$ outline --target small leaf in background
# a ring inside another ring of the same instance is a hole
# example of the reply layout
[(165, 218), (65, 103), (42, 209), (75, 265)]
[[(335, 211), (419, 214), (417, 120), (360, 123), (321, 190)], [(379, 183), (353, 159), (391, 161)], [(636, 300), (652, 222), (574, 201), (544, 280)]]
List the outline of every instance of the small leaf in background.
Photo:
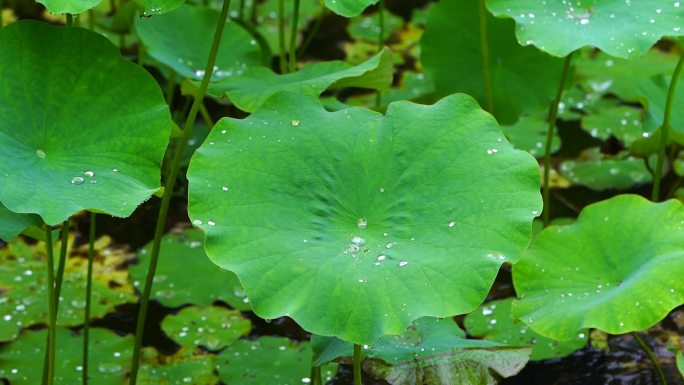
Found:
[(73, 14), (75, 15), (86, 11), (92, 8), (97, 6), (103, 0), (36, 0), (42, 4), (46, 7), (48, 11), (54, 14)]
[(188, 348), (191, 350), (197, 346), (201, 346), (212, 351), (216, 351), (237, 341), (240, 337), (248, 334), (251, 329), (251, 322), (243, 317), (239, 311), (220, 307), (212, 306), (207, 308), (189, 307), (183, 308), (178, 314), (166, 316), (162, 322), (162, 330), (172, 339), (184, 348)]
[[(225, 95), (239, 108), (248, 112), (253, 112), (275, 93), (282, 91), (296, 92), (306, 95), (317, 97), (328, 88), (356, 87), (374, 89), (386, 89), (392, 84), (392, 70), (391, 53), (385, 49), (365, 62), (355, 66), (339, 61), (334, 61), (312, 64), (296, 72), (282, 75), (277, 74), (265, 67), (248, 68), (242, 76), (227, 78), (210, 85), (209, 93), (218, 97)], [(186, 87), (198, 88), (197, 83), (191, 84), (186, 83)], [(195, 92), (187, 88), (186, 92)]]
[[(421, 101), (429, 99), (434, 94), (435, 90), (434, 82), (429, 74), (409, 71), (403, 71), (398, 86), (385, 89), (381, 91), (381, 103), (380, 107), (385, 109), (390, 103), (402, 100)], [(370, 107), (375, 106), (377, 99), (377, 93), (373, 93), (349, 97), (344, 101), (348, 104), (341, 108), (331, 108), (331, 110), (339, 110), (347, 108), (351, 106), (361, 106)]]
[[(642, 104), (646, 107), (647, 114), (644, 126), (646, 131), (650, 133), (655, 133), (662, 125), (668, 92), (671, 81), (671, 76), (656, 76), (643, 80), (637, 85)], [(678, 82), (673, 94), (670, 126), (671, 126), (669, 139), (675, 143), (684, 145), (684, 82)]]
[[(509, 346), (490, 341), (466, 339), (465, 334), (451, 318), (439, 319), (429, 317), (424, 317), (412, 322), (402, 335), (381, 337), (374, 345), (364, 345), (363, 355), (365, 358), (362, 364), (365, 371), (376, 378), (383, 379), (393, 385), (420, 384), (430, 385), (453, 384), (467, 385), (494, 384), (502, 377), (510, 377), (518, 373), (527, 363), (530, 353), (530, 348)], [(335, 338), (315, 336), (312, 339), (317, 365), (342, 357), (342, 361), (349, 363), (352, 352), (352, 345)]]
[[(377, 12), (370, 14), (364, 15), (357, 17), (351, 19), (347, 29), (351, 38), (355, 40), (364, 40), (372, 42), (377, 46), (380, 32), (379, 16)], [(387, 10), (385, 10), (383, 14), (384, 29), (383, 34), (385, 41), (388, 39), (403, 26), (405, 20)]]
[(635, 195), (620, 195), (586, 207), (573, 225), (548, 227), (534, 239), (526, 254), (513, 268), (514, 285), (521, 299), (513, 303), (512, 313), (539, 334), (559, 340), (572, 340), (586, 328), (595, 328), (611, 334), (619, 334), (647, 329), (657, 323), (673, 309), (684, 302), (684, 284), (681, 278), (684, 274), (684, 253), (681, 247), (684, 218), (684, 208), (679, 201), (671, 200), (657, 204)]
[[(546, 119), (545, 115), (531, 115), (529, 116), (523, 116), (514, 124), (502, 127), (503, 132), (514, 147), (528, 152), (538, 158), (544, 157), (545, 151), (545, 146), (548, 127), (549, 123)], [(551, 150), (552, 153), (557, 151), (561, 147), (560, 138), (555, 129), (553, 144)]]
[[(185, 78), (202, 80), (214, 33), (214, 28), (219, 17), (219, 11), (207, 7), (187, 5), (181, 5), (178, 9), (168, 13), (148, 18), (135, 18), (135, 28), (149, 55), (160, 62), (169, 67)], [(225, 27), (212, 76), (213, 81), (228, 77), (240, 75), (249, 67), (261, 64), (262, 58), (261, 48), (248, 31), (235, 21), (228, 21)]]
[(609, 157), (601, 153), (599, 148), (589, 148), (583, 152), (578, 160), (569, 160), (561, 162), (559, 169), (562, 176), (566, 178), (574, 184), (585, 186), (595, 190), (617, 189), (622, 190), (652, 182), (652, 175), (647, 167), (644, 159), (619, 154), (614, 157)]
[(7, 74), (0, 83), (0, 164), (0, 200), (10, 211), (37, 213), (47, 224), (56, 225), (83, 209), (91, 209), (121, 217), (128, 216), (157, 190), (160, 184), (160, 165), (168, 143), (171, 119), (160, 89), (151, 75), (138, 66), (122, 58), (117, 49), (98, 33), (80, 28), (63, 28), (39, 22), (24, 20), (0, 29), (0, 45), (4, 51), (0, 58), (0, 72)]
[(0, 203), (0, 239), (7, 242), (12, 241), (22, 232), (30, 226), (41, 226), (42, 224), (40, 217), (34, 214), (21, 214), (10, 211), (5, 206)]
[(329, 113), (318, 102), (298, 93), (277, 93), (247, 119), (222, 119), (194, 156), (189, 169), (191, 219), (207, 236), (206, 251), (212, 260), (240, 276), (256, 315), (271, 320), (287, 314), (309, 332), (335, 336), (358, 343), (371, 343), (382, 335), (402, 332), (410, 322), (424, 314), (443, 316), (470, 312), (483, 301), (502, 263), (516, 261), (528, 243), (532, 219), (541, 211), (538, 164), (531, 155), (511, 148), (492, 116), (481, 110), (470, 96), (455, 94), (429, 106), (397, 101), (389, 106), (386, 116), (360, 107)]
[[(217, 363), (219, 375), (222, 382), (228, 384), (253, 385), (275, 384), (284, 385), (299, 385), (313, 382), (310, 377), (312, 358), (313, 354), (309, 342), (301, 342), (297, 344), (287, 338), (264, 336), (254, 340), (240, 340), (227, 348), (217, 356)], [(336, 365), (327, 365), (322, 368), (321, 372), (326, 381), (334, 377), (336, 370)]]
[(582, 117), (581, 122), (582, 129), (589, 133), (593, 137), (603, 140), (606, 140), (612, 136), (621, 141), (627, 148), (636, 140), (649, 136), (648, 132), (644, 131), (643, 116), (643, 110), (624, 105), (625, 106), (617, 106), (601, 109), (592, 114)]
[(378, 2), (378, 0), (324, 0), (326, 6), (335, 13), (341, 16), (347, 17), (349, 18), (357, 16), (363, 12), (366, 8)]
[[(535, 113), (548, 107), (556, 91), (561, 72), (562, 61), (532, 47), (521, 47), (517, 42), (514, 35), (514, 24), (511, 20), (499, 19), (487, 14), (489, 61), (493, 92), (494, 116), (503, 124), (512, 124), (524, 113)], [(477, 1), (441, 1), (431, 8), (429, 17), (421, 43), (421, 58), (426, 72), (432, 73), (439, 95), (446, 95), (456, 92), (463, 92), (474, 96), (483, 108), (487, 107)]]
[[(93, 384), (104, 385), (120, 385), (124, 383), (131, 358), (130, 350), (133, 342), (132, 336), (121, 337), (109, 330), (100, 328), (90, 328), (90, 348), (89, 353), (91, 365), (89, 372), (90, 380)], [(44, 355), (47, 337), (47, 329), (36, 331), (26, 331), (14, 342), (0, 347), (0, 378), (7, 378), (12, 385), (35, 385), (41, 383), (42, 373), (42, 359)], [(83, 340), (81, 335), (77, 334), (66, 328), (57, 328), (56, 341), (56, 350), (55, 383), (64, 384), (80, 384), (82, 376), (82, 357)]]
[[(21, 329), (47, 322), (47, 274), (45, 264), (45, 244), (30, 245), (18, 240), (0, 250), (0, 290), (3, 294), (0, 304), (0, 313), (3, 318), (0, 322), (0, 341), (6, 341), (15, 338)], [(119, 268), (127, 259), (127, 255), (120, 250), (104, 249), (108, 242), (106, 238), (98, 243), (95, 259), (91, 313), (92, 318), (101, 317), (111, 311), (118, 305), (135, 302), (137, 299), (128, 281), (127, 273)], [(84, 256), (87, 251), (82, 248), (71, 252), (71, 258), (67, 259), (62, 287), (57, 324), (63, 326), (77, 326), (83, 322), (85, 302), (86, 266)], [(55, 255), (59, 254), (57, 249)]]
[[(188, 303), (203, 307), (211, 305), (215, 300), (224, 301), (234, 308), (240, 310), (249, 310), (249, 300), (234, 273), (220, 268), (210, 261), (204, 250), (202, 233), (192, 229), (186, 229), (180, 234), (168, 234), (162, 238), (162, 246), (152, 291), (152, 298), (169, 307), (178, 307)], [(141, 289), (145, 279), (148, 263), (148, 258), (152, 248), (152, 242), (138, 252), (138, 263), (129, 267), (130, 273), (135, 287)], [(197, 285), (198, 279), (202, 279), (202, 285)]]
[(684, 377), (684, 354), (680, 351), (678, 351), (676, 357), (676, 364), (679, 371), (682, 376)]
[(191, 350), (182, 350), (171, 356), (164, 356), (159, 354), (152, 348), (145, 348), (142, 353), (143, 359), (139, 374), (138, 384), (143, 385), (216, 385), (219, 381), (216, 371), (216, 356), (212, 354), (206, 354), (196, 353)]
[(578, 49), (587, 46), (596, 47), (611, 55), (623, 58), (635, 58), (644, 54), (659, 40), (665, 36), (679, 36), (684, 34), (681, 28), (684, 17), (684, 7), (680, 7), (678, 1), (668, 0), (627, 1), (598, 0), (587, 2), (540, 2), (536, 0), (487, 0), (488, 9), (497, 17), (509, 16), (516, 20), (516, 33), (519, 43), (525, 45), (533, 45), (555, 56), (563, 57)]
[(657, 49), (651, 49), (641, 57), (630, 59), (625, 59), (614, 57), (600, 51), (583, 49), (575, 61), (577, 81), (588, 92), (603, 94), (612, 94), (624, 100), (637, 103), (640, 99), (639, 82), (643, 81), (657, 75), (672, 74), (678, 60), (677, 56)]
[(474, 312), (467, 315), (464, 321), (465, 327), (469, 334), (475, 337), (493, 341), (512, 346), (532, 346), (531, 360), (540, 360), (566, 356), (586, 345), (589, 332), (585, 330), (579, 333), (575, 339), (563, 342), (556, 341), (537, 334), (521, 321), (512, 317), (511, 312), (511, 304), (513, 299), (509, 299), (487, 302)]

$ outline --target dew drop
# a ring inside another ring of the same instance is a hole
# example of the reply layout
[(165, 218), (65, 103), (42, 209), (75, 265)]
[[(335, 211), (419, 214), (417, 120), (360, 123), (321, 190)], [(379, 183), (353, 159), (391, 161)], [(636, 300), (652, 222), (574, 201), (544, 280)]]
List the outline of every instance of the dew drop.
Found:
[(230, 189), (226, 186), (223, 186), (222, 189), (223, 192), (228, 192), (229, 190)]
[(357, 246), (361, 246), (366, 244), (366, 240), (362, 237), (358, 236), (353, 236), (352, 241), (351, 239), (352, 244), (356, 245)]
[(498, 149), (494, 148), (491, 148), (486, 151), (486, 153), (492, 155), (490, 154), (494, 154), (498, 152)]
[(79, 176), (74, 176), (76, 177), (71, 178), (71, 184), (78, 185), (79, 185), (83, 184), (84, 180), (84, 178)]
[(453, 228), (456, 224), (456, 222), (455, 221), (451, 221), (448, 223), (448, 227), (451, 228)]
[(294, 119), (291, 121), (291, 125), (294, 126), (298, 126), (300, 124), (300, 120)]
[(384, 261), (386, 259), (386, 255), (382, 254), (381, 254), (377, 256), (377, 261)]
[(357, 224), (358, 228), (363, 229), (365, 229), (367, 226), (368, 222), (366, 218), (359, 218)]
[(192, 221), (193, 225), (198, 226), (202, 225), (204, 223), (200, 220), (197, 219)]
[(213, 221), (209, 220), (208, 222), (207, 220), (207, 224), (210, 226), (214, 226), (217, 224)]
[(403, 267), (409, 264), (408, 263), (407, 261), (400, 261), (399, 263), (399, 267)]
[(83, 171), (83, 175), (90, 178), (94, 176), (96, 174), (93, 171), (89, 170), (84, 172)]
[(46, 157), (46, 153), (41, 149), (37, 149), (36, 152), (36, 154), (39, 158), (44, 159)]

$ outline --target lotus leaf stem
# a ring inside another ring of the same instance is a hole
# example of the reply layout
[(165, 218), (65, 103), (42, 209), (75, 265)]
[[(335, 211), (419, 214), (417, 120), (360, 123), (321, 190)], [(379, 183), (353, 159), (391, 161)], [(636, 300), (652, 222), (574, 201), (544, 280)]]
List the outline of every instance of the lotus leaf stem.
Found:
[(48, 338), (46, 358), (46, 363), (43, 378), (43, 385), (52, 385), (54, 379), (55, 359), (56, 337), (56, 303), (54, 281), (54, 260), (52, 240), (52, 234), (51, 227), (45, 224), (44, 229), (46, 238), (47, 266), (48, 303)]
[(311, 375), (312, 379), (312, 384), (315, 385), (323, 385), (322, 377), (321, 374), (321, 370), (320, 366), (312, 366), (312, 371)]
[(354, 385), (362, 385), (361, 366), (361, 346), (357, 344), (354, 344), (353, 370)]
[(563, 67), (560, 81), (555, 98), (551, 104), (549, 113), (547, 134), (545, 148), (543, 179), (543, 201), (544, 205), (543, 212), (543, 222), (545, 227), (548, 226), (550, 219), (550, 182), (551, 156), (551, 152), (556, 125), (558, 112), (558, 108), (569, 73), (570, 64), (574, 51), (566, 56)]
[(94, 260), (94, 245), (96, 225), (96, 214), (92, 212), (90, 213), (89, 234), (89, 243), (87, 269), (86, 290), (86, 297), (84, 313), (83, 345), (82, 374), (82, 385), (88, 385), (89, 342), (90, 322), (90, 315), (92, 292), (93, 258)]
[(493, 86), (491, 76), (490, 61), (487, 22), (487, 11), (485, 3), (485, 0), (479, 0), (479, 21), (480, 43), (484, 88), (487, 110), (490, 114), (494, 113)]
[(298, 32), (298, 26), (300, 7), (300, 0), (294, 0), (294, 4), (292, 22), (290, 38), (289, 55), (289, 72), (294, 72), (296, 69), (296, 64), (297, 60), (296, 55), (296, 44)]
[(323, 21), (327, 14), (327, 8), (323, 7), (313, 26), (311, 30), (307, 35), (304, 41), (301, 45), (298, 51), (298, 56), (302, 56), (306, 52), (308, 48), (319, 31)]
[(286, 73), (287, 71), (286, 53), (285, 36), (285, 19), (284, 15), (285, 9), (284, 4), (284, 0), (278, 0), (278, 27), (279, 49), (279, 64), (281, 73)]
[(58, 314), (59, 304), (59, 299), (61, 294), (61, 290), (65, 268), (65, 266), (67, 255), (68, 242), (69, 226), (69, 219), (63, 222), (61, 230), (60, 247), (60, 251), (56, 275), (55, 278), (55, 313)]
[(654, 353), (638, 334), (637, 332), (631, 332), (631, 334), (634, 339), (640, 346), (645, 352), (652, 363), (663, 385), (667, 385), (668, 382), (655, 354)]
[(162, 236), (163, 236), (168, 212), (171, 199), (183, 156), (201, 105), (209, 84), (223, 33), (229, 13), (230, 0), (224, 0), (217, 24), (205, 70), (199, 90), (196, 94), (184, 125), (183, 135), (178, 141), (171, 165), (169, 174), (167, 178), (155, 229), (155, 233), (151, 255), (143, 292), (141, 296), (140, 308), (138, 314), (129, 385), (136, 385), (139, 366), (142, 341), (150, 295), (158, 262)]
[(665, 156), (669, 132), (671, 128), (670, 122), (671, 118), (673, 102), (677, 84), (684, 64), (684, 54), (682, 54), (675, 68), (668, 90), (662, 126), (661, 127), (659, 148), (656, 168), (654, 173), (651, 200), (658, 203), (660, 196), (660, 187), (662, 175), (662, 170), (664, 165), (666, 154)]
[[(384, 0), (380, 0), (378, 4), (379, 8), (378, 15), (379, 30), (378, 39), (378, 52), (382, 51), (384, 46), (385, 36), (385, 31), (384, 33), (385, 27), (384, 19), (385, 5)], [(380, 107), (382, 103), (382, 94), (381, 90), (378, 90), (376, 96), (376, 108)]]

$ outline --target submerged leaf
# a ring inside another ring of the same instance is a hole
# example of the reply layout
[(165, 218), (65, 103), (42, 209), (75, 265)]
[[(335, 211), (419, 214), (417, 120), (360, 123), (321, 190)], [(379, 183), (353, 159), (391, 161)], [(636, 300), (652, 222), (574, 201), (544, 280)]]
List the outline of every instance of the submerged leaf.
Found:
[(153, 348), (145, 348), (143, 351), (143, 362), (140, 368), (138, 383), (142, 385), (216, 385), (219, 381), (216, 371), (217, 362), (215, 354), (194, 354), (192, 350), (182, 350), (172, 356), (164, 356), (157, 354)]
[[(163, 237), (159, 260), (151, 293), (151, 297), (168, 307), (177, 307), (187, 304), (193, 304), (199, 306), (209, 306), (216, 300), (224, 301), (237, 310), (249, 310), (249, 300), (234, 273), (220, 268), (208, 259), (203, 248), (203, 237), (200, 231), (189, 229), (179, 234), (169, 234)], [(135, 286), (140, 289), (146, 275), (148, 266), (148, 259), (152, 249), (152, 242), (138, 252), (138, 263), (129, 268)], [(202, 280), (198, 286), (198, 279)]]
[[(547, 132), (549, 124), (543, 115), (539, 115), (522, 116), (517, 122), (511, 125), (502, 127), (504, 133), (511, 143), (517, 148), (528, 152), (539, 159), (545, 155), (545, 147)], [(560, 148), (560, 138), (556, 130), (554, 130), (554, 137), (551, 149), (552, 154)]]
[(447, 316), (471, 311), (483, 301), (502, 263), (516, 261), (529, 240), (532, 219), (541, 209), (538, 165), (532, 156), (512, 148), (491, 116), (481, 110), (473, 99), (463, 94), (452, 95), (431, 106), (402, 102), (391, 103), (386, 116), (360, 107), (329, 113), (318, 102), (300, 94), (278, 93), (247, 119), (222, 119), (192, 159), (189, 171), (191, 219), (207, 234), (206, 252), (218, 265), (236, 272), (244, 285), (256, 314), (270, 320), (287, 314), (307, 330), (320, 335), (332, 335), (359, 343), (370, 343), (382, 335), (402, 332), (410, 322), (422, 315)]
[(0, 58), (0, 124), (0, 200), (10, 211), (36, 213), (48, 224), (55, 225), (81, 210), (90, 209), (122, 217), (128, 216), (157, 190), (160, 184), (160, 166), (168, 141), (171, 119), (161, 91), (151, 75), (138, 66), (122, 58), (117, 49), (98, 33), (80, 28), (64, 28), (27, 20), (0, 29), (0, 45), (4, 51)]
[(674, 308), (684, 303), (684, 252), (681, 248), (684, 218), (684, 208), (679, 201), (671, 200), (656, 204), (636, 195), (619, 195), (610, 199), (586, 207), (574, 224), (563, 226), (550, 226), (535, 238), (525, 256), (513, 268), (514, 285), (521, 299), (513, 304), (513, 315), (544, 336), (560, 340), (571, 340), (586, 328), (596, 328), (611, 334), (619, 334), (647, 329), (657, 323)]
[(161, 327), (165, 333), (183, 347), (191, 349), (197, 346), (201, 346), (213, 351), (219, 350), (226, 346), (231, 344), (251, 331), (251, 322), (241, 316), (240, 312), (236, 310), (230, 310), (225, 308), (212, 306), (204, 308), (190, 307), (183, 308), (178, 314), (166, 316), (163, 321)]
[(561, 175), (575, 184), (586, 186), (595, 190), (620, 189), (627, 189), (639, 185), (652, 182), (652, 177), (651, 173), (647, 167), (644, 159), (637, 158), (630, 156), (624, 156), (608, 157), (601, 153), (599, 148), (591, 148), (584, 151), (582, 155), (582, 159), (576, 160), (568, 160), (561, 163), (559, 168)]
[(644, 54), (659, 40), (665, 36), (681, 36), (684, 32), (681, 28), (684, 17), (684, 10), (679, 1), (667, 0), (634, 1), (598, 0), (583, 2), (523, 0), (487, 0), (488, 9), (497, 17), (507, 16), (515, 19), (517, 25), (516, 34), (519, 42), (524, 45), (533, 45), (555, 56), (563, 57), (584, 46), (594, 46), (611, 55), (623, 58), (635, 58)]
[(514, 34), (514, 23), (510, 20), (497, 19), (487, 13), (486, 20), (487, 30), (488, 62), (484, 62), (481, 41), (478, 6), (478, 1), (441, 1), (432, 7), (421, 43), (421, 59), (424, 64), (426, 72), (431, 73), (434, 78), (437, 92), (443, 96), (456, 92), (463, 92), (474, 96), (483, 108), (487, 107), (485, 76), (485, 64), (490, 69), (493, 95), (493, 113), (501, 124), (513, 124), (524, 112), (535, 113), (548, 107), (556, 91), (561, 72), (562, 61), (532, 47), (522, 47), (516, 42)]

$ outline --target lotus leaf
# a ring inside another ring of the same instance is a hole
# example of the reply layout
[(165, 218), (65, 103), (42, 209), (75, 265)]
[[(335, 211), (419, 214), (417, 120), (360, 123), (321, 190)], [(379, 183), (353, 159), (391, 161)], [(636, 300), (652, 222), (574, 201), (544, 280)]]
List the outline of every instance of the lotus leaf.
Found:
[(184, 308), (177, 314), (167, 316), (162, 323), (162, 328), (167, 335), (185, 348), (192, 349), (197, 346), (202, 346), (213, 351), (219, 350), (236, 341), (242, 336), (248, 334), (251, 329), (251, 322), (241, 316), (239, 311), (213, 306), (205, 308), (189, 307)]

